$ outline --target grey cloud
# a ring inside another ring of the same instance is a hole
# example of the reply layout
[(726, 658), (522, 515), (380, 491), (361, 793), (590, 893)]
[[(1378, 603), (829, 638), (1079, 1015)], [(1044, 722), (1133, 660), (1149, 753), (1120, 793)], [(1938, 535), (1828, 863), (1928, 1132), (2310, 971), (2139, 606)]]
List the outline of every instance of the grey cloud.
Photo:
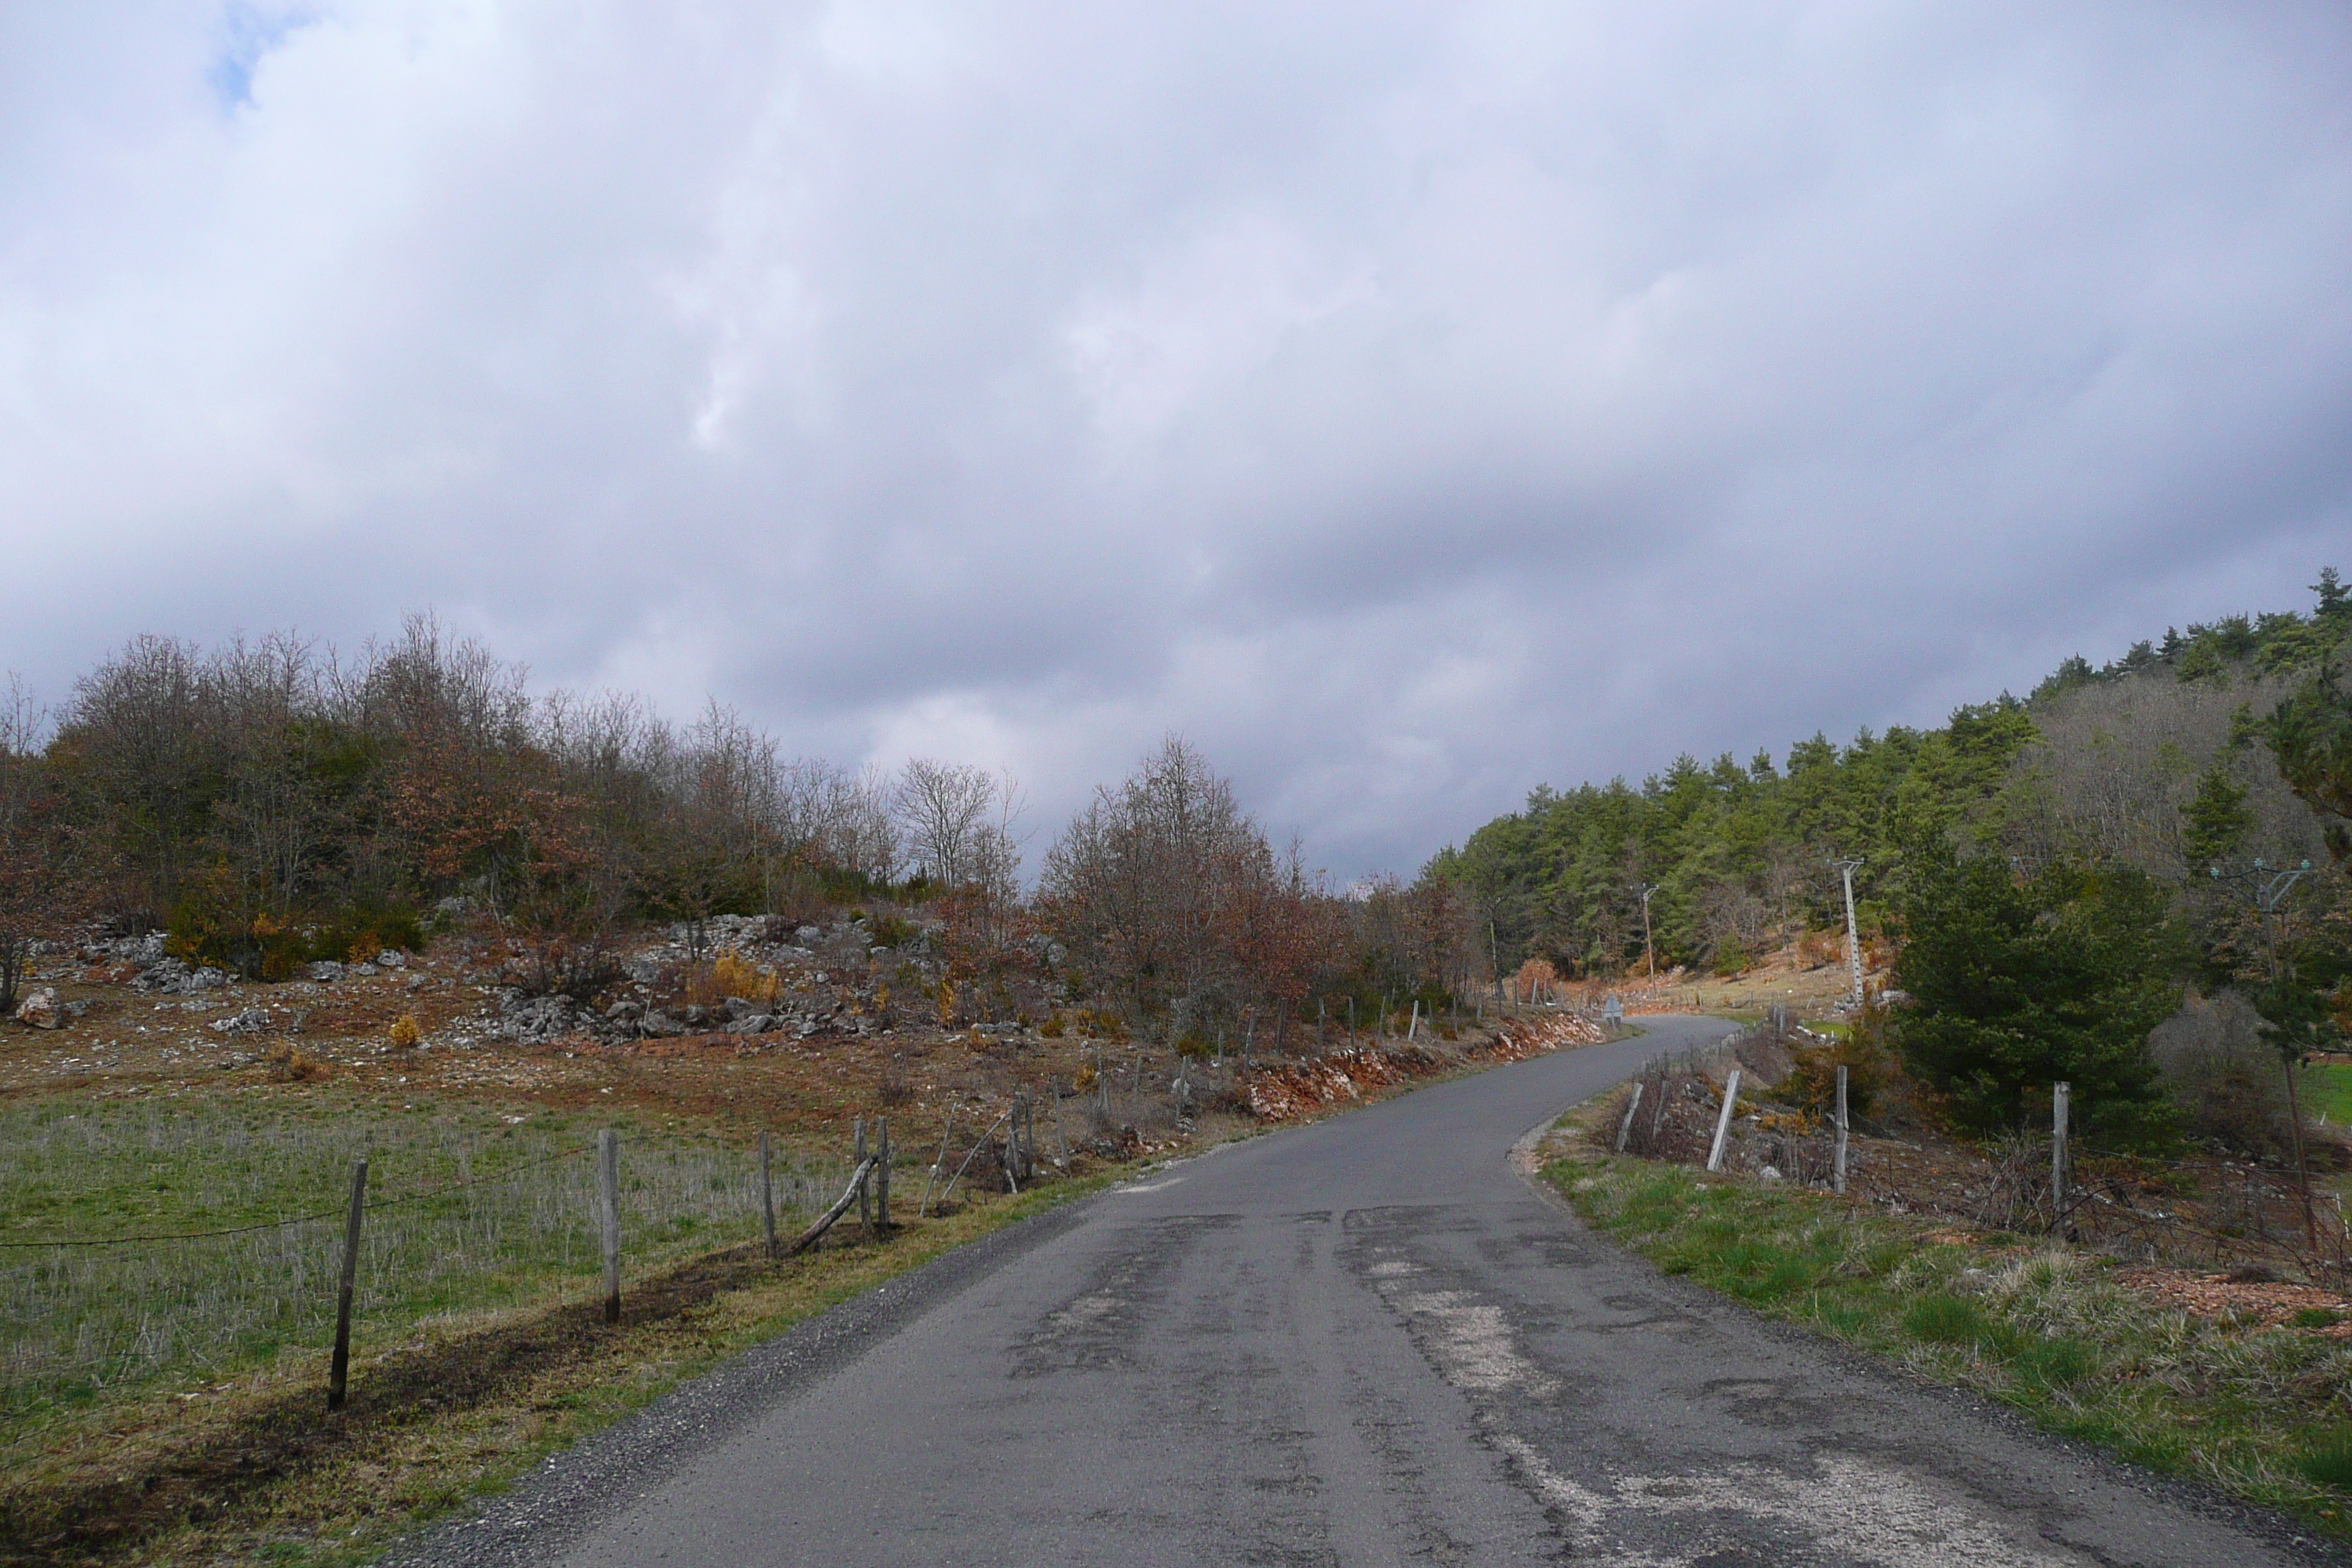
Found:
[(297, 624), (350, 644), (429, 604), (557, 682), (641, 684), (675, 714), (711, 691), (802, 745), (848, 761), (956, 752), (1024, 775), (1043, 828), (1171, 729), (1183, 730), (1338, 872), (1412, 863), (1528, 789), (1887, 721), (1916, 721), (2181, 620), (2288, 603), (2349, 537), (2352, 28), (2336, 7), (1255, 6), (822, 5), (551, 9), (352, 3), (289, 9), (156, 4), (136, 19), (19, 9), (0, 18), (0, 465), (19, 592), (0, 655), (50, 693), (125, 635)]

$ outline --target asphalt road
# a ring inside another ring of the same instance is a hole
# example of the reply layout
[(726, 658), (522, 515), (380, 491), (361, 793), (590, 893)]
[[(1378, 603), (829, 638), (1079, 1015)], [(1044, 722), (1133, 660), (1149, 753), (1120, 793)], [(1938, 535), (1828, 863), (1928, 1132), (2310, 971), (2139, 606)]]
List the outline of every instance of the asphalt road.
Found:
[(1645, 1038), (1508, 1066), (1220, 1151), (968, 1247), (755, 1352), (561, 1459), (484, 1514), (415, 1542), (414, 1562), (740, 1568), (770, 1563), (1389, 1563), (2252, 1565), (2326, 1560), (2276, 1523), (2034, 1435), (2005, 1412), (1906, 1380), (1674, 1280), (1599, 1240), (1509, 1168), (1515, 1141), (1658, 1051), (1722, 1034), (1711, 1020), (1661, 1019)]

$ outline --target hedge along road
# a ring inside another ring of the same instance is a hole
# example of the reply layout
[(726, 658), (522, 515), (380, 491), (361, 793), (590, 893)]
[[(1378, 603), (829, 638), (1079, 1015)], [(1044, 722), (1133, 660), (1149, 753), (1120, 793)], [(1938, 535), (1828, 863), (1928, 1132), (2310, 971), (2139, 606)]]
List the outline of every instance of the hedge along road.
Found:
[(1565, 1108), (1624, 1079), (1653, 1055), (1719, 1038), (1717, 1020), (1653, 1017), (1643, 1038), (1530, 1059), (1218, 1151), (998, 1234), (786, 1334), (556, 1460), (485, 1513), (417, 1538), (404, 1556), (429, 1563), (740, 1567), (790, 1563), (1877, 1564), (2259, 1564), (2312, 1561), (2281, 1524), (2037, 1435), (2001, 1410), (1906, 1380), (1671, 1279), (1601, 1242), (1508, 1167), (1514, 1142)]

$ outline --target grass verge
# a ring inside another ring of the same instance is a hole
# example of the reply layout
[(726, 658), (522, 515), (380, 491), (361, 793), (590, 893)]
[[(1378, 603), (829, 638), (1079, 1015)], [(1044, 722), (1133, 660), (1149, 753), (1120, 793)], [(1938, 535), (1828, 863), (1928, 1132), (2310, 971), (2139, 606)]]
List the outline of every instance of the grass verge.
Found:
[(1809, 1328), (1926, 1379), (1970, 1390), (2021, 1410), (2046, 1430), (2093, 1442), (2154, 1471), (2198, 1478), (2245, 1500), (2290, 1513), (2337, 1539), (2352, 1536), (2352, 1342), (2327, 1336), (2324, 1321), (2273, 1326), (2226, 1315), (2211, 1320), (2158, 1306), (2116, 1280), (2109, 1261), (2036, 1239), (1962, 1234), (1920, 1220), (1883, 1215), (1827, 1194), (1592, 1152), (1580, 1126), (1549, 1142), (1542, 1173), (1596, 1229), (1657, 1264), (1769, 1315)]
[(1116, 1168), (1013, 1197), (979, 1197), (953, 1215), (906, 1226), (888, 1243), (838, 1245), (776, 1263), (746, 1247), (708, 1255), (627, 1285), (623, 1322), (605, 1326), (593, 1301), (439, 1325), (353, 1366), (352, 1403), (336, 1415), (324, 1411), (323, 1367), (267, 1372), (210, 1392), (202, 1415), (153, 1400), (95, 1409), (51, 1458), (14, 1466), (0, 1491), (0, 1563), (168, 1564), (247, 1561), (327, 1568), (366, 1562), (414, 1528), (507, 1487), (539, 1463), (731, 1355), (959, 1246), (1039, 1211), (1098, 1190), (1129, 1172)]

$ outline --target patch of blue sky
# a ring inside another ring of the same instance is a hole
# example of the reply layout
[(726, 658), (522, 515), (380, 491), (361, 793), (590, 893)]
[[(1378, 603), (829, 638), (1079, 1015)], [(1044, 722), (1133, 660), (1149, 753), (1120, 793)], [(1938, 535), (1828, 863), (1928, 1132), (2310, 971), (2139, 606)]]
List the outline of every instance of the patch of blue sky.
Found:
[(206, 75), (225, 114), (250, 102), (253, 73), (259, 61), (294, 32), (316, 19), (314, 14), (307, 9), (264, 7), (236, 2), (224, 8), (220, 27), (222, 46)]

